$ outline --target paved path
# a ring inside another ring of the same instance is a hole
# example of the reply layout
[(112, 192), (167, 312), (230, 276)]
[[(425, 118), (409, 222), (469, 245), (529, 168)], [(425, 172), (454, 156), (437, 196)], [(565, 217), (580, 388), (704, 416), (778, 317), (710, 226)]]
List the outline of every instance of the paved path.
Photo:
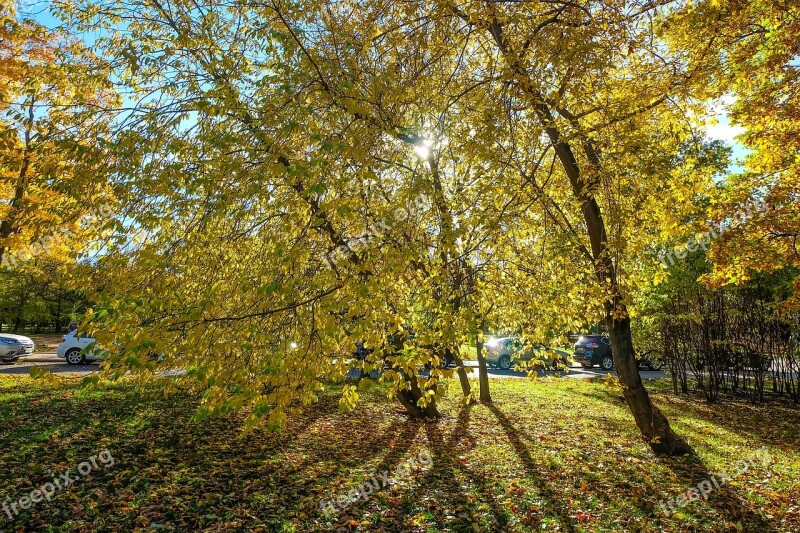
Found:
[[(590, 369), (585, 369), (578, 363), (574, 363), (568, 372), (560, 371), (537, 371), (539, 377), (553, 376), (574, 379), (584, 379), (602, 377), (609, 373), (616, 374), (614, 370), (608, 371), (602, 370), (597, 367)], [(527, 373), (499, 369), (488, 366), (488, 374), (491, 379), (523, 379), (527, 377)], [(469, 368), (468, 375), (472, 378), (478, 378), (478, 364), (477, 360), (464, 360), (465, 366)], [(656, 371), (640, 370), (640, 374), (643, 379), (658, 379), (666, 376), (665, 372), (661, 371)], [(355, 378), (360, 376), (360, 371), (352, 369), (348, 376), (349, 377)]]
[(10, 365), (0, 365), (0, 375), (29, 375), (31, 366), (44, 366), (54, 373), (65, 375), (85, 375), (98, 369), (99, 363), (92, 363), (81, 365), (68, 365), (64, 359), (57, 357), (55, 353), (35, 353), (29, 356), (21, 358), (16, 364)]
[[(14, 365), (0, 365), (0, 375), (16, 374), (21, 375), (28, 375), (32, 366), (44, 366), (54, 373), (64, 375), (85, 375), (98, 369), (99, 363), (92, 363), (81, 365), (68, 365), (63, 359), (59, 358), (53, 353), (37, 353), (21, 359)], [(574, 379), (601, 377), (615, 371), (605, 371), (598, 368), (585, 369), (575, 362), (568, 373), (552, 371), (538, 371), (540, 377), (557, 375), (565, 378)], [(503, 370), (489, 367), (489, 376), (496, 379), (511, 378), (525, 378), (526, 374), (522, 372), (516, 372), (512, 370)], [(642, 379), (657, 379), (665, 376), (664, 372), (649, 371), (641, 370)], [(469, 376), (477, 378), (477, 368), (478, 364), (476, 360), (466, 360), (465, 365), (472, 369)], [(354, 378), (358, 376), (355, 370)]]
[[(540, 377), (551, 376), (559, 376), (574, 379), (583, 379), (597, 377), (602, 377), (608, 373), (616, 374), (614, 370), (606, 371), (596, 367), (589, 369), (585, 369), (578, 363), (574, 363), (567, 373), (560, 371), (539, 371), (537, 372)], [(497, 369), (490, 366), (488, 372), (490, 378), (525, 378), (527, 373), (510, 370)], [(666, 374), (662, 371), (653, 371), (641, 370), (640, 373), (643, 379), (656, 379), (664, 377)], [(467, 367), (474, 367), (473, 375), (477, 376), (477, 370), (478, 364), (477, 360), (468, 360), (464, 362)]]

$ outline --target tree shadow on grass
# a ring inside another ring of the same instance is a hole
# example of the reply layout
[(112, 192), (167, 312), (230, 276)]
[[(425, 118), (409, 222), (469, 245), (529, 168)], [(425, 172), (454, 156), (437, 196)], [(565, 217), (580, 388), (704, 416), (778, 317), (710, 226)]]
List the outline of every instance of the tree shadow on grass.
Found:
[[(290, 473), (281, 476), (292, 480), (292, 486), (288, 491), (297, 503), (297, 507), (306, 510), (315, 520), (314, 530), (337, 531), (350, 531), (348, 524), (374, 518), (370, 511), (380, 507), (374, 493), (392, 490), (390, 485), (383, 486), (383, 480), (397, 479), (397, 469), (407, 461), (406, 456), (418, 441), (420, 429), (424, 422), (396, 415), (388, 425), (375, 424), (375, 420), (386, 420), (375, 411), (375, 407), (370, 407), (336, 420), (336, 432), (330, 435), (330, 441), (319, 447), (301, 463), (293, 466)], [(353, 490), (365, 489), (367, 495), (345, 505), (344, 498), (349, 498)], [(332, 507), (326, 506), (334, 514), (326, 514), (320, 504), (322, 500), (332, 503)], [(369, 463), (378, 455), (381, 459), (376, 466)], [(336, 503), (340, 496), (345, 507), (339, 508)], [(309, 477), (307, 472), (317, 472), (317, 475)], [(379, 489), (374, 489), (374, 483), (378, 483)], [(371, 488), (364, 484), (372, 484)]]
[(561, 495), (557, 492), (543, 479), (539, 467), (511, 421), (496, 405), (490, 404), (488, 408), (494, 414), (518, 457), (522, 462), (528, 475), (528, 479), (533, 483), (540, 496), (551, 504), (557, 516), (564, 531), (570, 532), (575, 531), (576, 525), (570, 515), (569, 509), (561, 503)]
[[(767, 404), (755, 405), (740, 399), (724, 399), (720, 402), (711, 404), (707, 403), (701, 397), (679, 396), (677, 399), (683, 412), (681, 416), (689, 416), (702, 419), (722, 427), (731, 432), (767, 444), (800, 450), (800, 410), (781, 404)], [(670, 405), (675, 405), (677, 401), (673, 398)]]
[[(463, 473), (483, 496), (482, 503), (487, 504), (498, 528), (504, 528), (509, 520), (508, 512), (498, 503), (485, 480), (485, 476), (478, 474), (463, 463), (455, 460), (459, 453), (466, 453), (474, 447), (476, 439), (469, 431), (470, 412), (474, 405), (462, 405), (451, 433), (447, 437), (439, 424), (429, 424), (425, 426), (426, 437), (432, 452), (433, 466), (425, 478), (426, 485), (438, 488), (443, 497), (436, 500), (438, 504), (450, 504), (455, 508), (460, 506), (466, 508), (468, 504), (468, 496), (459, 480), (459, 472)], [(453, 522), (444, 524), (449, 527), (457, 527), (457, 531), (473, 529), (468, 517), (454, 517)]]
[[(681, 419), (699, 419), (713, 424), (727, 431), (762, 443), (800, 450), (800, 411), (784, 405), (756, 405), (740, 400), (724, 400), (718, 403), (708, 404), (701, 396), (675, 396), (670, 393), (658, 392), (650, 395), (652, 400), (670, 420)], [(623, 396), (601, 391), (579, 393), (590, 399), (604, 402), (614, 407), (627, 409)]]
[[(713, 487), (709, 493), (705, 504), (715, 510), (719, 515), (728, 519), (734, 524), (741, 523), (745, 531), (772, 532), (781, 531), (771, 524), (768, 519), (761, 514), (745, 496), (741, 494), (742, 490), (735, 488), (728, 484), (722, 484), (718, 487)], [(710, 481), (714, 473), (710, 473), (710, 469), (699, 456), (688, 456), (679, 458), (661, 458), (662, 463), (674, 473), (685, 485), (687, 490), (694, 488), (703, 481)], [(657, 517), (664, 512), (656, 502), (651, 512)], [(678, 494), (666, 495), (662, 500), (674, 499)], [(680, 510), (680, 506), (675, 506), (676, 511)]]
[(376, 474), (382, 473), (387, 470), (390, 475), (394, 472), (401, 463), (404, 457), (414, 445), (421, 428), (426, 425), (426, 422), (414, 419), (405, 421), (395, 422), (383, 435), (390, 438), (388, 443), (383, 440), (379, 443), (384, 445), (388, 450), (375, 470)]
[[(777, 531), (764, 516), (759, 513), (741, 492), (742, 491), (724, 483), (719, 488), (714, 487), (704, 504), (722, 516), (734, 523), (740, 522), (747, 531)], [(744, 417), (735, 424), (732, 417), (716, 410), (726, 406), (704, 404), (700, 407), (682, 399), (680, 418), (692, 418), (704, 420), (724, 427), (731, 432), (765, 442), (770, 442), (769, 436), (772, 424), (764, 425), (760, 427), (748, 417)], [(711, 481), (711, 469), (698, 455), (682, 457), (664, 457), (660, 459), (662, 465), (672, 471), (687, 492), (703, 481)], [(662, 522), (669, 520), (658, 503), (641, 500), (634, 503), (644, 512)], [(615, 396), (606, 392), (580, 393), (594, 400), (598, 400), (617, 407), (626, 405)], [(669, 416), (676, 417), (668, 411), (676, 405), (654, 394), (652, 400)], [(623, 427), (614, 421), (597, 419), (597, 422), (619, 431), (625, 431)], [(669, 494), (660, 499), (666, 502), (679, 496), (679, 494)], [(730, 406), (737, 410), (741, 405)], [(675, 506), (675, 511), (680, 511), (681, 507)]]
[[(375, 446), (363, 451), (359, 449), (348, 453), (348, 457), (353, 458), (363, 467), (350, 470), (348, 477), (354, 482), (348, 485), (334, 488), (334, 492), (326, 494), (326, 498), (335, 498), (361, 486), (366, 483), (373, 483), (374, 492), (389, 490), (389, 485), (383, 486), (383, 480), (397, 480), (399, 475), (403, 475), (406, 471), (400, 467), (409, 459), (404, 458), (414, 446), (421, 427), (426, 423), (418, 420), (401, 420), (394, 422), (385, 430), (380, 433), (378, 438), (375, 442)], [(351, 504), (339, 514), (342, 522), (349, 517), (362, 518), (369, 511), (370, 503), (368, 494), (368, 500), (361, 499)], [(382, 451), (386, 452), (377, 466), (371, 466), (365, 463)], [(312, 479), (309, 485), (309, 490), (313, 490), (316, 481)], [(380, 489), (374, 489), (376, 481)]]

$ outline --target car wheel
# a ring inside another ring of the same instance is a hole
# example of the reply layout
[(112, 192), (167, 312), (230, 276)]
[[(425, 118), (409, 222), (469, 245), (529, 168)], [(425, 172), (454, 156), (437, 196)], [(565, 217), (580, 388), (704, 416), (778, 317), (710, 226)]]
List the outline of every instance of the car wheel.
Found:
[(648, 365), (650, 369), (656, 371), (660, 371), (663, 367), (663, 361), (659, 359), (654, 360), (650, 361)]
[(512, 366), (510, 357), (508, 356), (502, 356), (498, 361), (497, 367), (504, 370), (509, 370)]
[(604, 370), (611, 370), (613, 367), (613, 359), (611, 355), (605, 355), (607, 356), (603, 356), (600, 362), (600, 367)]
[(66, 352), (65, 356), (66, 362), (70, 365), (85, 364), (85, 356), (80, 353), (80, 349), (76, 348), (72, 348)]

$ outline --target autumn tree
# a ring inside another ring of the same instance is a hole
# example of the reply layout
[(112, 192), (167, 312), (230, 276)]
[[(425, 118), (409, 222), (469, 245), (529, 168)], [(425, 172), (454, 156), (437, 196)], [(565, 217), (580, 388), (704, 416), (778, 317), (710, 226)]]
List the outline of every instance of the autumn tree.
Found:
[(118, 103), (109, 82), (107, 65), (78, 42), (31, 20), (17, 17), (13, 4), (4, 4), (0, 11), (0, 257), (3, 267), (14, 268), (34, 256), (72, 254), (85, 237), (80, 219), (112, 201), (108, 194), (104, 170), (111, 164), (104, 151), (103, 141), (110, 115), (104, 111)]
[[(743, 284), (757, 272), (776, 272), (788, 265), (800, 267), (798, 201), (800, 193), (800, 143), (800, 109), (797, 96), (800, 44), (799, 12), (796, 3), (763, 1), (743, 2), (724, 1), (720, 2), (688, 2), (676, 17), (669, 34), (674, 42), (688, 51), (687, 58), (703, 76), (698, 80), (707, 96), (722, 101), (733, 125), (742, 129), (739, 141), (749, 150), (742, 165), (722, 183), (711, 213), (713, 226), (721, 229), (711, 248), (714, 269), (705, 279), (713, 288), (730, 283)], [(795, 296), (783, 304), (784, 311), (797, 310), (799, 287), (795, 281)], [(692, 38), (697, 32), (715, 36), (712, 40), (702, 45)]]
[[(278, 426), (297, 403), (313, 401), (323, 378), (341, 378), (356, 339), (377, 348), (366, 363), (374, 368), (386, 358), (393, 368), (381, 378), (414, 416), (433, 416), (448, 373), (436, 370), (422, 377), (419, 368), (487, 326), (512, 328), (537, 338), (589, 320), (604, 320), (609, 330), (626, 400), (645, 439), (657, 453), (680, 454), (690, 450), (650, 400), (638, 374), (630, 326), (632, 293), (646, 279), (641, 264), (654, 259), (648, 248), (672, 222), (671, 205), (686, 202), (708, 187), (710, 174), (692, 163), (676, 166), (668, 155), (694, 140), (690, 117), (702, 112), (703, 103), (692, 98), (697, 76), (679, 48), (670, 48), (664, 33), (675, 15), (670, 5), (555, 2), (376, 3), (330, 2), (162, 2), (150, 1), (82, 2), (63, 11), (83, 29), (102, 30), (104, 54), (119, 59), (118, 79), (141, 100), (119, 124), (114, 149), (124, 155), (115, 170), (115, 193), (130, 210), (129, 228), (143, 236), (136, 246), (112, 247), (102, 261), (112, 291), (98, 292), (92, 314), (100, 343), (125, 346), (106, 366), (120, 374), (133, 367), (144, 380), (155, 367), (141, 357), (154, 349), (166, 354), (164, 362), (190, 369), (176, 384), (203, 390), (209, 411), (251, 408), (253, 425), (264, 418)], [(419, 338), (398, 348), (387, 346), (386, 336), (414, 330)], [(347, 385), (342, 403), (351, 408), (358, 393)]]
[(76, 268), (73, 262), (59, 260), (49, 255), (42, 255), (20, 264), (17, 268), (0, 270), (0, 323), (14, 332), (30, 329), (37, 331), (53, 331), (62, 334), (66, 329), (76, 308), (80, 308), (83, 301), (78, 291), (70, 288)]

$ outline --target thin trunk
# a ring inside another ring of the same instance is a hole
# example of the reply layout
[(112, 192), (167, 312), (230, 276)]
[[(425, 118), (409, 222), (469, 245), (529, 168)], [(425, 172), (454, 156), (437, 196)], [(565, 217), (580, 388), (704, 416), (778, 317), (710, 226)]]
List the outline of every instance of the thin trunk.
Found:
[[(449, 253), (452, 243), (453, 230), (454, 222), (444, 193), (444, 189), (436, 160), (432, 152), (427, 159), (427, 161), (431, 174), (434, 190), (433, 198), (440, 220), (441, 229), (440, 238), (440, 258), (442, 262), (442, 266), (446, 269), (449, 262)], [(454, 359), (458, 367), (457, 371), (462, 389), (462, 392), (465, 398), (470, 398), (469, 404), (475, 403), (471, 396), (471, 388), (466, 371), (460, 358), (453, 354)], [(460, 308), (460, 302), (456, 299), (453, 305), (454, 312)]]
[[(628, 317), (614, 320), (609, 317), (609, 331), (614, 361), (620, 380), (623, 385), (623, 391), (626, 402), (633, 415), (637, 425), (643, 437), (656, 454), (677, 455), (693, 453), (692, 449), (684, 439), (676, 434), (671, 428), (667, 418), (651, 401), (641, 379), (635, 357), (631, 334), (630, 321)], [(623, 309), (625, 304), (619, 304)]]
[(62, 301), (63, 300), (61, 292), (59, 290), (58, 295), (57, 305), (54, 323), (54, 332), (61, 332), (61, 326), (60, 328), (61, 323), (60, 321), (61, 317)]
[(480, 331), (476, 336), (476, 350), (479, 366), (480, 401), (486, 403), (490, 403), (492, 402), (490, 394), (488, 374), (488, 370), (485, 358), (483, 354), (483, 343), (480, 339)]
[(467, 373), (464, 367), (463, 361), (454, 351), (452, 356), (457, 366), (457, 375), (458, 375), (464, 398), (469, 398), (468, 405), (474, 404), (475, 400), (471, 396), (471, 385), (469, 381)]
[[(27, 190), (28, 178), (28, 172), (31, 162), (30, 149), (34, 117), (34, 107), (35, 101), (32, 95), (29, 108), (29, 114), (24, 135), (24, 147), (22, 159), (14, 190), (14, 194), (9, 204), (10, 209), (5, 219), (0, 224), (0, 243), (17, 231), (16, 218), (17, 220), (17, 211), (20, 207)], [(2, 262), (7, 250), (5, 246), (0, 245), (0, 262)]]

